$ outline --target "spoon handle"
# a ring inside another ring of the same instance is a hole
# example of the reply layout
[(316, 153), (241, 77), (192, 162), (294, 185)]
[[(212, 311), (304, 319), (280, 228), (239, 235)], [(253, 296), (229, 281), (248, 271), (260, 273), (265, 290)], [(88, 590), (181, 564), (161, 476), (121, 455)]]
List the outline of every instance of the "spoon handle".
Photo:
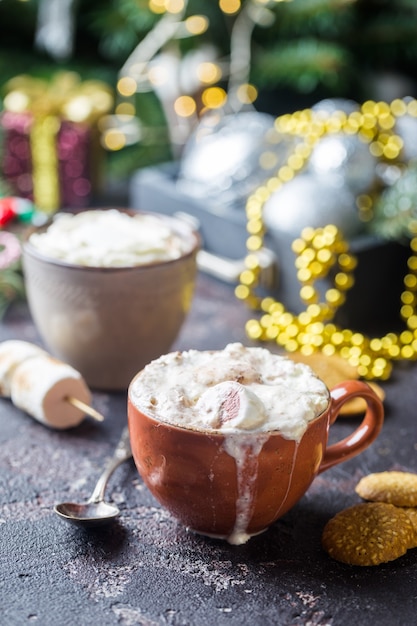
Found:
[(90, 503), (96, 503), (101, 502), (104, 498), (105, 488), (110, 477), (117, 467), (132, 456), (128, 427), (124, 427), (121, 437), (117, 445), (113, 455), (98, 480), (93, 492), (88, 501)]

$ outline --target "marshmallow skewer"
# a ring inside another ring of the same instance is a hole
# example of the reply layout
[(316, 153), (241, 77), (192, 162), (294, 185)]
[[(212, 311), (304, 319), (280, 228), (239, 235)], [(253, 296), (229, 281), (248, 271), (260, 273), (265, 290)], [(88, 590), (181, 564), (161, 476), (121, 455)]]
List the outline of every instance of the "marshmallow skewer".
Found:
[(92, 407), (86, 404), (79, 399), (72, 396), (66, 396), (65, 400), (91, 417), (97, 421), (103, 421), (104, 419), (103, 415), (97, 411)]
[(39, 421), (52, 428), (63, 429), (77, 426), (87, 415), (99, 421), (103, 421), (104, 417), (91, 406), (92, 399), (91, 393), (79, 372), (72, 367), (52, 357), (48, 353), (37, 346), (28, 342), (12, 340), (0, 343), (0, 394), (6, 397), (10, 397), (14, 405), (23, 410)]

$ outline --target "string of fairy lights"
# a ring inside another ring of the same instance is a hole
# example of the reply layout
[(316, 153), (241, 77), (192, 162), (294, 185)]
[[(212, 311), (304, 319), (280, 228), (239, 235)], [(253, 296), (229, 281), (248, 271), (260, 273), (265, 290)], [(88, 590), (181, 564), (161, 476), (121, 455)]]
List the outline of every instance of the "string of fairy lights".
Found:
[[(249, 196), (246, 206), (248, 240), (245, 267), (236, 290), (236, 296), (250, 307), (261, 312), (260, 318), (248, 320), (246, 327), (247, 335), (254, 340), (273, 341), (289, 352), (299, 351), (307, 356), (319, 351), (328, 356), (336, 354), (344, 358), (357, 369), (359, 375), (366, 379), (388, 379), (392, 373), (392, 361), (417, 359), (417, 220), (410, 220), (408, 227), (410, 242), (410, 253), (403, 281), (404, 287), (399, 304), (399, 313), (406, 326), (401, 332), (389, 332), (380, 337), (369, 337), (355, 330), (339, 328), (333, 321), (336, 312), (346, 299), (346, 293), (353, 284), (357, 260), (349, 251), (349, 245), (338, 228), (330, 224), (318, 229), (306, 227), (292, 245), (300, 284), (300, 297), (307, 307), (297, 315), (288, 311), (284, 304), (271, 297), (263, 297), (258, 291), (261, 268), (258, 253), (264, 245), (265, 226), (263, 219), (263, 207), (272, 194), (296, 176), (305, 166), (316, 144), (326, 135), (340, 133), (357, 134), (367, 143), (372, 154), (389, 162), (397, 160), (403, 147), (403, 139), (396, 132), (396, 119), (407, 114), (417, 119), (417, 101), (413, 99), (397, 99), (390, 103), (366, 101), (358, 111), (347, 114), (339, 110), (327, 116), (308, 109), (279, 117), (276, 121), (276, 129), (302, 139), (280, 170)], [(374, 200), (370, 194), (362, 194), (357, 197), (357, 207), (365, 221), (371, 219)], [(316, 280), (327, 278), (332, 270), (334, 274), (334, 284), (326, 290), (323, 302), (316, 286)]]

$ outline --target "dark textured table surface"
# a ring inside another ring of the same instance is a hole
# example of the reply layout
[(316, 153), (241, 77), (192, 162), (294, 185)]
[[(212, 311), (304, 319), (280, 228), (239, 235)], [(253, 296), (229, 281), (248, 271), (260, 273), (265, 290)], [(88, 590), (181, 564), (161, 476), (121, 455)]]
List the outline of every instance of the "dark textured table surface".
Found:
[[(239, 625), (327, 626), (365, 624), (414, 626), (417, 619), (417, 548), (397, 560), (377, 567), (355, 568), (333, 561), (322, 550), (320, 540), (324, 523), (340, 510), (361, 500), (353, 491), (358, 480), (369, 472), (397, 469), (417, 472), (417, 364), (396, 366), (391, 380), (383, 385), (386, 392), (386, 420), (381, 436), (364, 454), (320, 475), (300, 503), (267, 531), (241, 547), (190, 534), (162, 509), (143, 485), (131, 461), (120, 467), (109, 482), (108, 497), (119, 505), (122, 516), (111, 526), (87, 531), (68, 524), (52, 513), (54, 502), (88, 497), (126, 422), (126, 394), (94, 393), (94, 407), (107, 417), (102, 424), (86, 419), (78, 428), (63, 432), (49, 430), (11, 405), (7, 399), (0, 400), (0, 625), (38, 624), (43, 626), (84, 625), (194, 625), (198, 626)], [(235, 298), (231, 287), (200, 275), (193, 307), (175, 347), (205, 349), (223, 347), (228, 341), (245, 341), (244, 324), (250, 313)], [(15, 338), (40, 342), (24, 303), (12, 306), (1, 325), (0, 340)], [(343, 418), (332, 427), (332, 438), (341, 438), (354, 428), (358, 420)]]

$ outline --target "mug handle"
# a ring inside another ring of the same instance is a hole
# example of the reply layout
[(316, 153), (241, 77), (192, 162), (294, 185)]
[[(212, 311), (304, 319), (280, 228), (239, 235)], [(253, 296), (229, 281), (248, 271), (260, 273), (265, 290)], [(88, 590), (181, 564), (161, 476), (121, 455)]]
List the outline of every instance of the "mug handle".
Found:
[(361, 423), (358, 427), (352, 434), (338, 442), (326, 448), (319, 469), (320, 473), (357, 455), (368, 447), (376, 438), (381, 431), (384, 419), (384, 410), (382, 402), (368, 384), (362, 381), (354, 380), (350, 380), (336, 385), (330, 392), (331, 400), (329, 425), (333, 424), (339, 416), (341, 407), (348, 401), (355, 397), (361, 397), (366, 401), (367, 405), (366, 413)]

